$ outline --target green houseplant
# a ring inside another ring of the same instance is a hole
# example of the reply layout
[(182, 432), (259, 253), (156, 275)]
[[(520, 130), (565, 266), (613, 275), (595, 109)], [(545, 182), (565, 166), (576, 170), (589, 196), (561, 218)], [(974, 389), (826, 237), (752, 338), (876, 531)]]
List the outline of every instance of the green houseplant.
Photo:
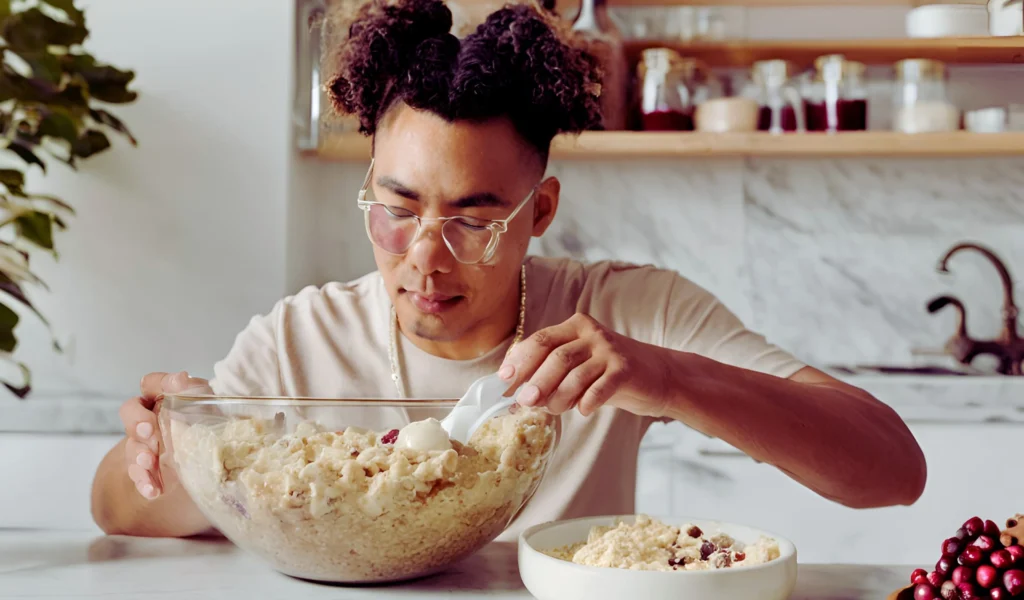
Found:
[(128, 88), (135, 74), (99, 62), (81, 47), (89, 33), (83, 12), (74, 6), (74, 0), (0, 0), (0, 52), (4, 53), (0, 81), (0, 129), (3, 160), (0, 169), (0, 355), (5, 363), (16, 366), (22, 380), (0, 382), (21, 399), (31, 391), (30, 370), (12, 355), (19, 342), (14, 332), (20, 318), (13, 305), (29, 311), (45, 322), (24, 291), (27, 286), (46, 287), (29, 267), (30, 253), (44, 251), (56, 257), (53, 232), (66, 228), (66, 219), (74, 213), (69, 205), (57, 197), (35, 194), (26, 188), (25, 173), (35, 167), (45, 173), (49, 162), (56, 161), (75, 169), (78, 161), (107, 150), (111, 145), (108, 133), (118, 133), (133, 144), (137, 143), (124, 124), (104, 106), (134, 102), (136, 94)]

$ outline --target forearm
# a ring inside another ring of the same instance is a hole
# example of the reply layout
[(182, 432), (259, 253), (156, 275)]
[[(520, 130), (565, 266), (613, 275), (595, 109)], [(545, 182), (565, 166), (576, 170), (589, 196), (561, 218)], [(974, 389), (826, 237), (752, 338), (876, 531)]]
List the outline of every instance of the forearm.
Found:
[(728, 442), (757, 460), (775, 465), (797, 481), (823, 496), (850, 507), (859, 508), (912, 504), (922, 494), (924, 483), (924, 457), (913, 435), (894, 411), (865, 392), (848, 386), (801, 383), (733, 367), (696, 355), (669, 351), (669, 397), (665, 399), (665, 416), (681, 421), (701, 432)]
[(98, 526), (107, 534), (152, 537), (186, 537), (211, 532), (211, 525), (195, 505), (182, 486), (178, 485), (167, 491), (154, 500), (146, 500), (136, 490), (134, 484), (128, 476), (124, 464), (125, 440), (121, 440), (103, 459), (95, 477), (92, 490), (92, 515)]

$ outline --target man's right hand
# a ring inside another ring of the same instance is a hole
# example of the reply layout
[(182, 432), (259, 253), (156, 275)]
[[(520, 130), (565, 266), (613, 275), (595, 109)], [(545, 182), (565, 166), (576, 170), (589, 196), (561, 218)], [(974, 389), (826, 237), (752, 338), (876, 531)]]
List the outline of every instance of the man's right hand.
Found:
[(177, 486), (178, 480), (173, 466), (167, 463), (167, 456), (161, 436), (157, 417), (158, 403), (165, 394), (192, 391), (210, 393), (209, 383), (203, 379), (190, 377), (184, 372), (173, 374), (158, 372), (149, 374), (142, 378), (140, 395), (129, 400), (122, 405), (119, 415), (125, 428), (127, 439), (124, 445), (127, 473), (139, 494), (150, 501)]

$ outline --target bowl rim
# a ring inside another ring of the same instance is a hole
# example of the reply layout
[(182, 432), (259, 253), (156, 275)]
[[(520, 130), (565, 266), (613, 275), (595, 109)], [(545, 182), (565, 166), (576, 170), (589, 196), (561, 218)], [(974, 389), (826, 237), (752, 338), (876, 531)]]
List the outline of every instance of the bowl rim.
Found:
[[(610, 520), (614, 523), (621, 519), (635, 519), (639, 513), (620, 515), (601, 515), (545, 522), (526, 529), (519, 535), (519, 547), (533, 553), (535, 558), (544, 561), (554, 561), (564, 568), (582, 569), (586, 572), (595, 574), (619, 571), (625, 573), (643, 573), (647, 576), (664, 577), (662, 576), (679, 577), (679, 571), (638, 571), (609, 567), (582, 565), (549, 556), (530, 542), (530, 538), (540, 532), (549, 529), (582, 521), (606, 521)], [(780, 544), (780, 555), (778, 559), (757, 565), (718, 569), (681, 571), (689, 576), (726, 576), (730, 573), (740, 572), (745, 573), (777, 568), (782, 564), (797, 557), (797, 550), (795, 544), (787, 538), (766, 530), (738, 523), (707, 518), (701, 518), (690, 516), (666, 517), (654, 515), (646, 515), (670, 525), (675, 522), (696, 524), (701, 522), (746, 528), (772, 539)]]
[(326, 406), (373, 407), (436, 408), (454, 408), (459, 400), (443, 398), (402, 399), (386, 398), (345, 398), (286, 396), (257, 396), (204, 394), (187, 393), (167, 393), (163, 395), (165, 407), (170, 400), (169, 408), (173, 410), (174, 404), (179, 402), (191, 405), (244, 405), (249, 404), (265, 406), (306, 406), (311, 405)]

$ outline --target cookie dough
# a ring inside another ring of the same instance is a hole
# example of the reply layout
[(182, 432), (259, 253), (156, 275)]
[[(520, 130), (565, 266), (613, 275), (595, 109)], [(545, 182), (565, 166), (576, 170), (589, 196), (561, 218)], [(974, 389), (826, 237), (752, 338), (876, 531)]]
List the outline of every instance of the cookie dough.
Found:
[(695, 525), (689, 524), (678, 527), (668, 525), (645, 515), (638, 515), (632, 525), (621, 521), (614, 526), (592, 528), (587, 541), (549, 551), (548, 555), (580, 565), (650, 571), (689, 571), (741, 567), (766, 563), (780, 557), (779, 544), (774, 540), (763, 537), (751, 544), (743, 545), (724, 533), (708, 534)]
[(285, 573), (303, 578), (340, 582), (396, 581), (437, 571), (484, 546), (506, 528), (539, 483), (556, 438), (551, 416), (543, 411), (521, 408), (516, 412), (494, 418), (477, 430), (466, 446), (447, 438), (437, 421), (415, 423), (400, 431), (376, 432), (350, 427), (342, 431), (326, 431), (311, 423), (300, 423), (291, 434), (283, 431), (282, 419), (239, 419), (213, 426), (171, 421), (170, 432), (178, 475), (200, 509), (231, 541), (261, 556)]

